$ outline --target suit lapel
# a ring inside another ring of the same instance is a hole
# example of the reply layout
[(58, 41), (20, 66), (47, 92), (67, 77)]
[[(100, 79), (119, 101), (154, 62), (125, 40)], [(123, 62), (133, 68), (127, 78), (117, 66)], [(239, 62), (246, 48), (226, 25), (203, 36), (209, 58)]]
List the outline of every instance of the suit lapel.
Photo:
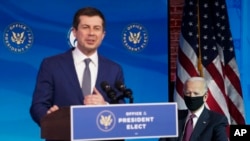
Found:
[(100, 87), (98, 86), (102, 83), (99, 81), (103, 80), (102, 77), (101, 72), (103, 72), (99, 70), (102, 68), (103, 69), (105, 67), (102, 60), (100, 55), (98, 53), (98, 67), (97, 76), (96, 83), (96, 87)]
[(208, 124), (209, 116), (208, 109), (204, 108), (204, 109), (197, 122), (193, 131), (192, 136), (191, 134), (191, 139), (189, 140), (197, 140), (197, 136), (200, 135), (201, 132), (205, 129)]
[(107, 71), (109, 70), (105, 68), (109, 67), (107, 62), (105, 62), (105, 60), (102, 56), (98, 54), (98, 71), (96, 83), (96, 87), (99, 88), (100, 88), (100, 83), (101, 85), (102, 81), (108, 81), (104, 79), (108, 77), (106, 76), (108, 73)]
[(79, 82), (76, 72), (73, 59), (72, 53), (73, 49), (70, 50), (66, 52), (66, 53), (62, 55), (62, 58), (60, 64), (62, 71), (64, 71), (65, 75), (64, 77), (67, 77), (67, 79), (70, 83), (70, 86), (71, 84), (73, 88), (72, 91), (75, 90), (76, 93), (79, 93), (79, 98), (83, 99), (83, 97), (80, 84), (79, 83)]

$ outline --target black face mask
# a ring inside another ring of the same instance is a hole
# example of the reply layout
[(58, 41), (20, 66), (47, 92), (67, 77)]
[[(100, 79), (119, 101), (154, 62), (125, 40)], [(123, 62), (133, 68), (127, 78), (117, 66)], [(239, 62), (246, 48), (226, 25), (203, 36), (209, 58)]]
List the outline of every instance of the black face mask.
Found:
[(188, 96), (184, 96), (184, 100), (187, 107), (190, 111), (194, 111), (201, 107), (204, 102), (203, 99), (204, 96), (192, 97)]

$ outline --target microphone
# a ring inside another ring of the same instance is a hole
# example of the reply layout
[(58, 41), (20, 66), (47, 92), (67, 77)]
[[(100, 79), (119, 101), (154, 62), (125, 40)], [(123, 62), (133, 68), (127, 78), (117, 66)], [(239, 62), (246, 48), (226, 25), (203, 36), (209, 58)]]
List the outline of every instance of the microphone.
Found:
[(115, 86), (119, 91), (125, 91), (126, 90), (126, 86), (122, 83), (124, 82), (118, 81), (116, 81)]
[(105, 92), (110, 99), (111, 99), (111, 103), (114, 104), (119, 102), (117, 102), (116, 93), (108, 83), (109, 82), (103, 81), (101, 84), (101, 88), (102, 88), (104, 92), (105, 90)]
[(127, 89), (126, 86), (122, 83), (124, 82), (118, 81), (115, 83), (115, 87), (120, 91), (123, 92), (123, 95), (122, 95), (117, 98), (118, 100), (125, 97), (130, 99), (130, 103), (134, 103), (133, 102), (132, 90), (131, 89)]

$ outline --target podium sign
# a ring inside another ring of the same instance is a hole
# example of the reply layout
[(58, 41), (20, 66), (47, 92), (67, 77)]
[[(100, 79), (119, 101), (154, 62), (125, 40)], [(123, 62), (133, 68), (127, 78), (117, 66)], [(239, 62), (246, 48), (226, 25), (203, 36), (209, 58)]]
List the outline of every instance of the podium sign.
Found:
[(163, 137), (178, 137), (177, 108), (177, 103), (146, 103), (144, 104), (115, 104), (103, 106), (71, 106), (71, 141), (94, 140), (99, 140), (122, 139), (148, 138)]

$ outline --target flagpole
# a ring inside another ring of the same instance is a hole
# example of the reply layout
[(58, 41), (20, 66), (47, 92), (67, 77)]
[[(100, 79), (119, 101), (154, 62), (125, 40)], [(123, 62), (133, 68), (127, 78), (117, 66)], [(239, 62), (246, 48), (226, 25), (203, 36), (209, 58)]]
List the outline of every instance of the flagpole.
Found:
[(200, 33), (200, 17), (199, 4), (199, 0), (197, 0), (197, 23), (198, 37), (198, 50), (199, 48), (198, 52), (199, 50), (198, 59), (198, 70), (201, 77), (204, 77), (202, 63), (202, 59), (201, 48)]

